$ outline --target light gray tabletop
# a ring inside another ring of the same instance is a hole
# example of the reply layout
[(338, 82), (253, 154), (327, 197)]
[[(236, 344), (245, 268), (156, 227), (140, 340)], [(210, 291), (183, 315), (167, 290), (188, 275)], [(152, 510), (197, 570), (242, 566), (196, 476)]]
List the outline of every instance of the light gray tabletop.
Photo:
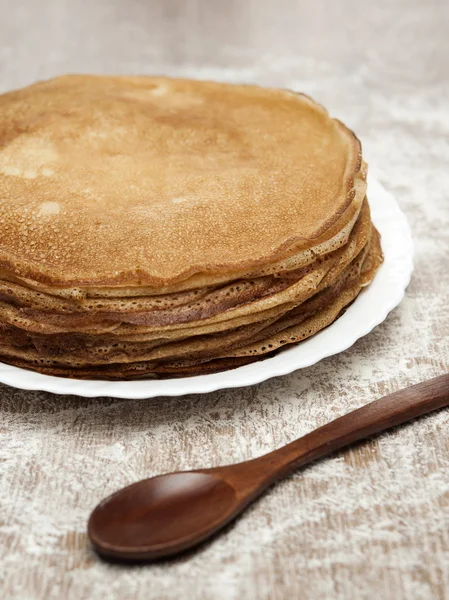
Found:
[(404, 301), (382, 325), (348, 351), (302, 371), (254, 387), (185, 398), (142, 401), (91, 400), (20, 391), (0, 386), (0, 571), (5, 599), (230, 599), (449, 599), (449, 411), (439, 412), (306, 469), (275, 488), (219, 539), (172, 563), (128, 568), (103, 564), (87, 546), (86, 518), (101, 497), (132, 481), (166, 471), (215, 465), (257, 456), (385, 393), (449, 371), (448, 256), (449, 194), (449, 0), (306, 1), (284, 0), (146, 0), (0, 0), (0, 92), (65, 72), (170, 74), (286, 87), (309, 93), (359, 134), (372, 173), (396, 195), (411, 224), (416, 242), (416, 270)]

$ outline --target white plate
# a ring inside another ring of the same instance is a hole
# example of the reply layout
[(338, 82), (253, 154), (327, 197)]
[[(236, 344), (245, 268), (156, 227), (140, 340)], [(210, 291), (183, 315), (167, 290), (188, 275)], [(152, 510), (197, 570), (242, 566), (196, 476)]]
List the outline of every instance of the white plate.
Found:
[(87, 397), (148, 398), (159, 396), (176, 396), (194, 393), (204, 393), (222, 389), (253, 385), (273, 377), (288, 374), (298, 369), (310, 366), (326, 357), (344, 351), (382, 322), (391, 310), (401, 302), (413, 269), (413, 244), (409, 226), (394, 197), (377, 181), (369, 177), (368, 186), (372, 220), (382, 235), (382, 246), (385, 258), (372, 283), (364, 289), (342, 317), (327, 328), (296, 346), (284, 350), (273, 357), (228, 371), (219, 373), (179, 379), (124, 381), (75, 380), (45, 375), (0, 363), (0, 382), (15, 387), (28, 390), (39, 390), (60, 394), (73, 394)]

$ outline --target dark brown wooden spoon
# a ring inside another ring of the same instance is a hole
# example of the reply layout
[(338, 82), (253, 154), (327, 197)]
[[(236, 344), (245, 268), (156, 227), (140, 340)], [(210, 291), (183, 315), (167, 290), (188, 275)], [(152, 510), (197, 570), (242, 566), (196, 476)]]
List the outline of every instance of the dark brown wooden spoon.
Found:
[(167, 474), (140, 481), (119, 491), (102, 501), (91, 514), (88, 525), (88, 535), (96, 551), (104, 557), (126, 560), (148, 560), (171, 556), (198, 544), (222, 528), (240, 513), (271, 484), (299, 467), (362, 439), (449, 404), (449, 373), (388, 395), (340, 418), (275, 451), (255, 459), (232, 465), (208, 469)]

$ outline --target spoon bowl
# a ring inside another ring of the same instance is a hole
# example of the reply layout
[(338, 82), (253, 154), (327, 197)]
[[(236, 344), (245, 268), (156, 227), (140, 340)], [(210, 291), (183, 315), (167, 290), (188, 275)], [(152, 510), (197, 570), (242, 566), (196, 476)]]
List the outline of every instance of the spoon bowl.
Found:
[(110, 496), (98, 505), (91, 515), (88, 526), (89, 536), (94, 547), (104, 555), (115, 558), (134, 560), (139, 559), (161, 558), (180, 551), (207, 538), (222, 526), (227, 517), (231, 518), (238, 503), (236, 493), (233, 487), (223, 479), (206, 472), (177, 472), (144, 480), (131, 485)]

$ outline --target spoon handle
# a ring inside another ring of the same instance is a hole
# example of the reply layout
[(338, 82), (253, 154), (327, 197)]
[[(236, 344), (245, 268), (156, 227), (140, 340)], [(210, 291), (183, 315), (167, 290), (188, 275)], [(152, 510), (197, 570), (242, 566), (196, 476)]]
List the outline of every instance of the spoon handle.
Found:
[(281, 448), (252, 461), (253, 475), (260, 478), (266, 485), (291, 472), (297, 468), (346, 446), (427, 413), (449, 405), (449, 373), (412, 386), (388, 395), (361, 408), (353, 411), (315, 430), (301, 438)]

